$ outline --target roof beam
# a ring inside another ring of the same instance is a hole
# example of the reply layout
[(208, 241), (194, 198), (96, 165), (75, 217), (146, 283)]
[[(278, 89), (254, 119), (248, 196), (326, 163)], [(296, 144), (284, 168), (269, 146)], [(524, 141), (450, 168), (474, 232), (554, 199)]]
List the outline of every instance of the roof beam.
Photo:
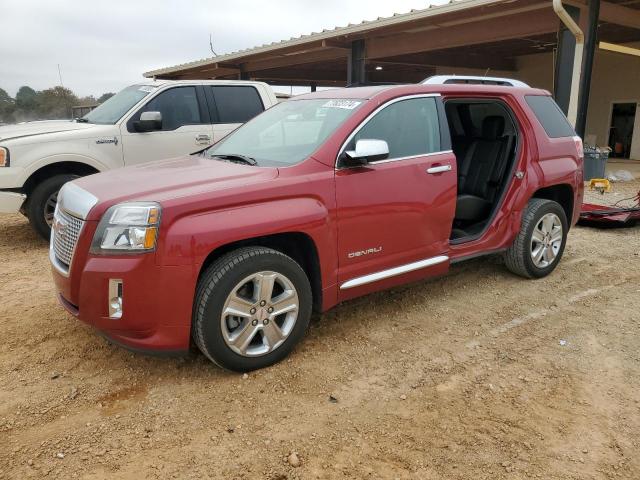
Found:
[[(329, 83), (335, 85), (346, 85), (347, 81), (346, 71), (332, 70), (320, 70), (312, 69), (290, 70), (275, 70), (271, 72), (266, 71), (260, 72), (253, 78), (257, 80), (261, 80), (268, 83), (279, 82), (296, 85), (299, 84), (304, 84), (308, 85), (312, 82), (317, 82), (318, 85), (323, 85)], [(431, 75), (435, 74), (436, 70), (434, 67), (425, 67), (427, 68), (416, 69), (405, 71), (397, 70), (367, 71), (367, 80), (373, 82), (402, 82), (413, 83), (418, 82)]]
[(640, 57), (640, 49), (628, 47), (623, 45), (618, 45), (606, 42), (599, 42), (599, 48), (605, 50), (629, 55), (638, 56)]
[[(600, 21), (632, 28), (640, 29), (640, 10), (630, 8), (619, 4), (615, 4), (608, 2), (601, 2), (600, 4), (599, 19)], [(587, 4), (585, 0), (565, 0), (565, 3), (578, 7), (587, 10)]]
[(232, 65), (227, 65), (216, 63), (211, 64), (203, 67), (184, 70), (178, 72), (159, 75), (155, 78), (174, 79), (180, 78), (183, 79), (191, 79), (214, 78), (216, 77), (234, 74), (238, 74), (242, 71), (239, 67)]
[(241, 69), (235, 66), (228, 66), (215, 63), (211, 68), (208, 67), (198, 71), (208, 74), (212, 73), (211, 74), (216, 76), (233, 74), (237, 74), (241, 72)]
[(599, 16), (600, 20), (610, 23), (633, 28), (640, 29), (640, 10), (633, 9), (607, 2), (601, 2)]
[[(228, 61), (237, 61), (239, 60), (243, 62), (266, 59), (272, 57), (303, 54), (320, 51), (329, 48), (338, 48), (331, 46), (332, 42), (331, 38), (328, 43), (324, 40), (306, 41), (308, 42), (300, 44), (296, 42), (291, 44), (286, 41), (274, 43), (265, 47), (260, 47), (255, 50), (262, 50), (271, 47), (266, 51), (259, 51), (256, 53), (248, 53), (243, 55), (241, 51), (240, 53), (232, 55), (238, 57), (238, 60), (230, 59)], [(284, 44), (280, 47), (277, 47), (279, 43)]]
[(351, 49), (350, 42), (344, 42), (333, 39), (327, 39), (322, 41), (322, 43), (323, 47), (328, 48), (342, 49), (348, 51)]
[(559, 20), (551, 8), (546, 8), (505, 17), (500, 17), (442, 28), (386, 37), (374, 37), (367, 40), (367, 58), (371, 59), (438, 50), (482, 43), (487, 43), (540, 34), (556, 32)]
[(412, 60), (405, 60), (401, 57), (397, 58), (386, 58), (369, 62), (370, 64), (381, 65), (391, 65), (421, 67), (439, 66), (444, 67), (465, 67), (472, 68), (511, 71), (516, 71), (516, 65), (515, 59), (501, 56), (484, 54), (478, 54), (474, 52), (464, 53), (454, 53), (446, 51), (428, 53)]
[(310, 69), (296, 69), (274, 70), (270, 71), (266, 70), (260, 72), (252, 78), (270, 79), (269, 78), (281, 80), (299, 80), (307, 82), (320, 81), (337, 81), (346, 82), (346, 67), (345, 70)]
[(243, 70), (249, 72), (254, 72), (262, 70), (320, 62), (339, 59), (347, 57), (348, 51), (331, 47), (316, 52), (275, 57), (260, 60), (248, 61), (242, 65)]
[(428, 77), (436, 74), (436, 68), (431, 66), (418, 69), (394, 71), (394, 70), (371, 71), (367, 73), (367, 82), (374, 82), (413, 83), (417, 83)]
[(271, 85), (290, 86), (304, 86), (308, 87), (314, 84), (318, 87), (342, 87), (346, 86), (346, 81), (342, 80), (330, 81), (332, 80), (319, 81), (311, 79), (299, 79), (295, 80), (287, 79), (280, 79), (269, 77), (262, 77), (258, 76), (253, 79), (257, 81), (262, 81)]

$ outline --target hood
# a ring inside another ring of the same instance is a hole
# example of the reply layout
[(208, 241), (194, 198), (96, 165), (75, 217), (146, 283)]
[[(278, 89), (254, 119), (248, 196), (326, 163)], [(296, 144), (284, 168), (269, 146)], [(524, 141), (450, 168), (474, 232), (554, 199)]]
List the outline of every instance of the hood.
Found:
[(0, 127), (0, 141), (18, 138), (75, 130), (81, 130), (94, 127), (94, 124), (82, 123), (70, 120), (54, 120), (50, 121), (37, 121), (8, 125)]
[(278, 176), (278, 168), (266, 168), (208, 159), (199, 155), (190, 156), (151, 162), (135, 166), (120, 168), (78, 179), (74, 183), (97, 198), (100, 207), (89, 216), (101, 215), (103, 210), (116, 203), (124, 201), (155, 201), (160, 203), (183, 197), (188, 197), (207, 192), (212, 193), (272, 180)]

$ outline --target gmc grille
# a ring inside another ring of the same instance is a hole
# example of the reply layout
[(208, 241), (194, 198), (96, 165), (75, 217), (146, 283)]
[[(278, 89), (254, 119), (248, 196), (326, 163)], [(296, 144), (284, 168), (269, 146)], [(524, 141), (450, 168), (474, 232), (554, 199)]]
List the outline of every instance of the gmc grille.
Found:
[(69, 214), (58, 208), (54, 216), (51, 235), (51, 240), (56, 261), (67, 273), (72, 261), (76, 245), (81, 231), (84, 224), (84, 221)]

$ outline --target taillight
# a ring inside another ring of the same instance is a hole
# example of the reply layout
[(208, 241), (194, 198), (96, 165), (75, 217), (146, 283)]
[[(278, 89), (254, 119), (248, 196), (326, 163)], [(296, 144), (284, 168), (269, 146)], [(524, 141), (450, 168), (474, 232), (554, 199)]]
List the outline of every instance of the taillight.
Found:
[(574, 136), (573, 139), (575, 143), (576, 150), (579, 158), (584, 159), (584, 151), (582, 139), (578, 136)]

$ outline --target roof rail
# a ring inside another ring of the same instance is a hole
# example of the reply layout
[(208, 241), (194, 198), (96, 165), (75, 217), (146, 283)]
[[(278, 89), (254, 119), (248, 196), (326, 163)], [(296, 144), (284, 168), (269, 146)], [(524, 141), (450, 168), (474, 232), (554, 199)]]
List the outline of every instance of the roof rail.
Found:
[(481, 84), (507, 86), (518, 87), (529, 87), (529, 85), (521, 81), (509, 78), (493, 77), (489, 77), (457, 75), (438, 75), (429, 77), (420, 83), (430, 85), (455, 84)]

